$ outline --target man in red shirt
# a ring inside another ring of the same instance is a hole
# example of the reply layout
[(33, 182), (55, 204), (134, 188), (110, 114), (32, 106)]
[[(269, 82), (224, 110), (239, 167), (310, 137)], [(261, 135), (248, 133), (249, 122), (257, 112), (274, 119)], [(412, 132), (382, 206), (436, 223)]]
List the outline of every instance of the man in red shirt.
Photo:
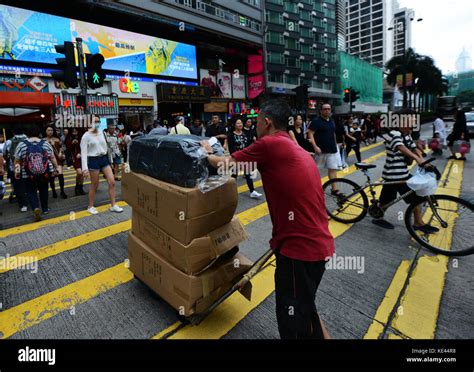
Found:
[[(233, 153), (231, 157), (208, 156), (209, 163), (215, 167), (235, 167), (239, 162), (250, 168), (255, 164), (261, 174), (264, 189), (273, 226), (272, 237), (269, 243), (276, 256), (275, 289), (276, 301), (276, 311), (279, 331), (281, 339), (329, 338), (324, 326), (317, 313), (315, 302), (316, 292), (324, 272), (326, 260), (334, 255), (334, 240), (330, 233), (319, 171), (311, 155), (292, 141), (286, 131), (291, 112), (287, 103), (279, 100), (268, 100), (261, 108), (257, 123), (257, 141), (247, 148)], [(204, 144), (209, 153), (213, 151), (210, 147)]]

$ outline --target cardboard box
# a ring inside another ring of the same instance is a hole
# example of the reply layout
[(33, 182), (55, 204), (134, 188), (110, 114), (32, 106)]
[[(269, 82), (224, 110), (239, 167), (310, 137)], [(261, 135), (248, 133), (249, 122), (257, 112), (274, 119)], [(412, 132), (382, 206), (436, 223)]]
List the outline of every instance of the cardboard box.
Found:
[(230, 223), (218, 228), (204, 236), (194, 239), (187, 245), (181, 243), (169, 235), (148, 219), (133, 209), (132, 218), (132, 233), (141, 240), (148, 245), (149, 248), (164, 258), (174, 266), (187, 274), (197, 274), (213, 264), (216, 259), (249, 237), (239, 219), (234, 217)]
[(231, 179), (225, 184), (206, 193), (202, 193), (198, 188), (184, 188), (158, 180), (142, 174), (130, 172), (123, 175), (121, 186), (123, 199), (136, 211), (146, 217), (164, 231), (183, 244), (188, 244), (195, 238), (204, 236), (217, 228), (229, 223), (232, 219), (236, 209), (238, 200), (236, 180)]
[(200, 313), (208, 308), (234, 284), (244, 274), (249, 270), (253, 263), (239, 253), (234, 256), (215, 264), (197, 276), (188, 275), (174, 267), (163, 258), (151, 250), (145, 243), (129, 232), (129, 243), (128, 248), (130, 264), (130, 269), (136, 276), (182, 315), (189, 316), (195, 313)]

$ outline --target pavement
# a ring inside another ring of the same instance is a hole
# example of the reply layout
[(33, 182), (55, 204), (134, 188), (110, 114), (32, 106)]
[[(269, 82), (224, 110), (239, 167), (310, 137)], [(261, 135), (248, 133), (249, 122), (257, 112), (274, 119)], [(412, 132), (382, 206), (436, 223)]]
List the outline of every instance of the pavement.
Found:
[[(237, 292), (216, 309), (198, 326), (182, 325), (175, 310), (135, 278), (128, 269), (127, 254), (127, 232), (130, 227), (131, 208), (123, 202), (125, 212), (118, 214), (108, 211), (107, 187), (102, 181), (96, 198), (100, 213), (95, 216), (86, 214), (87, 196), (73, 197), (74, 177), (72, 170), (66, 170), (68, 200), (50, 199), (50, 213), (47, 220), (35, 224), (30, 213), (20, 213), (16, 205), (1, 200), (0, 256), (7, 257), (0, 261), (0, 337), (18, 339), (144, 339), (152, 338), (203, 339), (279, 339), (275, 313), (274, 282), (274, 261), (253, 278), (252, 301), (247, 301)], [(318, 291), (316, 306), (332, 337), (339, 339), (388, 338), (418, 339), (422, 338), (453, 339), (474, 339), (474, 279), (474, 256), (451, 258), (433, 254), (412, 241), (399, 217), (407, 205), (400, 203), (388, 210), (386, 218), (395, 224), (395, 230), (384, 230), (372, 224), (369, 217), (355, 224), (345, 225), (330, 220), (330, 229), (336, 240), (336, 256), (353, 257), (363, 264), (357, 268), (337, 268), (326, 271)], [(239, 177), (239, 200), (236, 214), (245, 225), (250, 238), (240, 245), (240, 251), (251, 260), (255, 260), (267, 250), (272, 230), (264, 196), (259, 200), (251, 199), (243, 178)], [(447, 151), (435, 163), (442, 173), (455, 163), (463, 177), (448, 176), (448, 191), (457, 190), (463, 198), (474, 201), (474, 155), (469, 153), (467, 162), (447, 162)], [(362, 158), (378, 167), (372, 171), (373, 179), (380, 177), (384, 161), (384, 147), (381, 143), (362, 148)], [(363, 175), (352, 166), (339, 174), (361, 184), (364, 180)], [(460, 221), (454, 233), (474, 233)], [(422, 128), (422, 138), (429, 138), (431, 125)], [(120, 200), (120, 182), (117, 182), (117, 194)], [(264, 192), (258, 179), (258, 191)], [(355, 160), (353, 155), (348, 161), (352, 165)]]

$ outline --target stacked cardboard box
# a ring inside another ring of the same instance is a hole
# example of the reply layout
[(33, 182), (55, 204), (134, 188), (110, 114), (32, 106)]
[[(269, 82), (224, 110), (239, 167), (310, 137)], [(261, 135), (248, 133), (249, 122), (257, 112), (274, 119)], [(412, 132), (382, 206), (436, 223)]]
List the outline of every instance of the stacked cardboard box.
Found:
[(187, 316), (203, 311), (231, 287), (232, 283), (250, 268), (251, 262), (238, 252), (237, 245), (248, 237), (239, 219), (233, 217), (237, 206), (237, 187), (234, 179), (211, 191), (203, 193), (197, 188), (185, 188), (164, 182), (142, 174), (131, 172), (125, 174), (122, 180), (122, 194), (124, 199), (132, 208), (132, 228), (129, 234), (129, 249), (130, 269), (135, 275), (183, 315)]

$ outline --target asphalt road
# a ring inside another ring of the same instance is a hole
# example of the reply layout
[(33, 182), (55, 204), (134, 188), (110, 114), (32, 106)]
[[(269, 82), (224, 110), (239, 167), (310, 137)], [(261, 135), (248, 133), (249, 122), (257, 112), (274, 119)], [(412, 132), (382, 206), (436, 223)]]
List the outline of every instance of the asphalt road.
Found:
[[(96, 216), (86, 215), (87, 196), (51, 200), (49, 220), (41, 224), (33, 224), (31, 215), (18, 212), (17, 207), (6, 200), (0, 202), (3, 229), (0, 234), (0, 254), (9, 258), (0, 261), (0, 336), (5, 338), (28, 339), (96, 338), (101, 339), (136, 339), (157, 337), (182, 338), (272, 339), (279, 338), (276, 322), (273, 283), (274, 264), (269, 265), (254, 278), (252, 300), (248, 301), (237, 293), (217, 309), (199, 326), (182, 326), (174, 309), (134, 278), (127, 268), (127, 233), (132, 210), (126, 205), (122, 214), (109, 213), (106, 205), (108, 198), (106, 188), (102, 182), (97, 198), (97, 205), (104, 205), (103, 211)], [(320, 314), (333, 338), (348, 339), (376, 338), (415, 338), (463, 339), (474, 338), (474, 279), (474, 255), (451, 259), (434, 255), (413, 243), (398, 215), (406, 206), (401, 202), (387, 212), (387, 219), (396, 225), (395, 230), (385, 230), (373, 225), (368, 217), (355, 225), (343, 225), (330, 221), (330, 228), (336, 239), (336, 256), (355, 257), (361, 265), (357, 268), (327, 270), (321, 283), (316, 302)], [(244, 221), (250, 239), (240, 244), (240, 252), (254, 261), (267, 250), (271, 231), (271, 221), (264, 207), (264, 197), (260, 200), (251, 199), (246, 192), (241, 192), (236, 214)], [(462, 172), (462, 181), (456, 186), (453, 181), (450, 187), (460, 187), (460, 196), (474, 201), (474, 155), (470, 154)], [(372, 145), (362, 153), (363, 158), (377, 166), (372, 173), (375, 179), (380, 178), (385, 156), (383, 145)], [(365, 177), (352, 166), (344, 176), (361, 183)], [(21, 257), (35, 257), (37, 266), (16, 267)], [(448, 164), (446, 151), (436, 164), (442, 172)], [(421, 137), (428, 138), (431, 132), (431, 125), (425, 125)], [(68, 194), (73, 195), (74, 179), (68, 177)], [(239, 185), (245, 185), (245, 179), (238, 178)], [(348, 163), (355, 163), (353, 155)], [(120, 181), (117, 186), (120, 196)]]

